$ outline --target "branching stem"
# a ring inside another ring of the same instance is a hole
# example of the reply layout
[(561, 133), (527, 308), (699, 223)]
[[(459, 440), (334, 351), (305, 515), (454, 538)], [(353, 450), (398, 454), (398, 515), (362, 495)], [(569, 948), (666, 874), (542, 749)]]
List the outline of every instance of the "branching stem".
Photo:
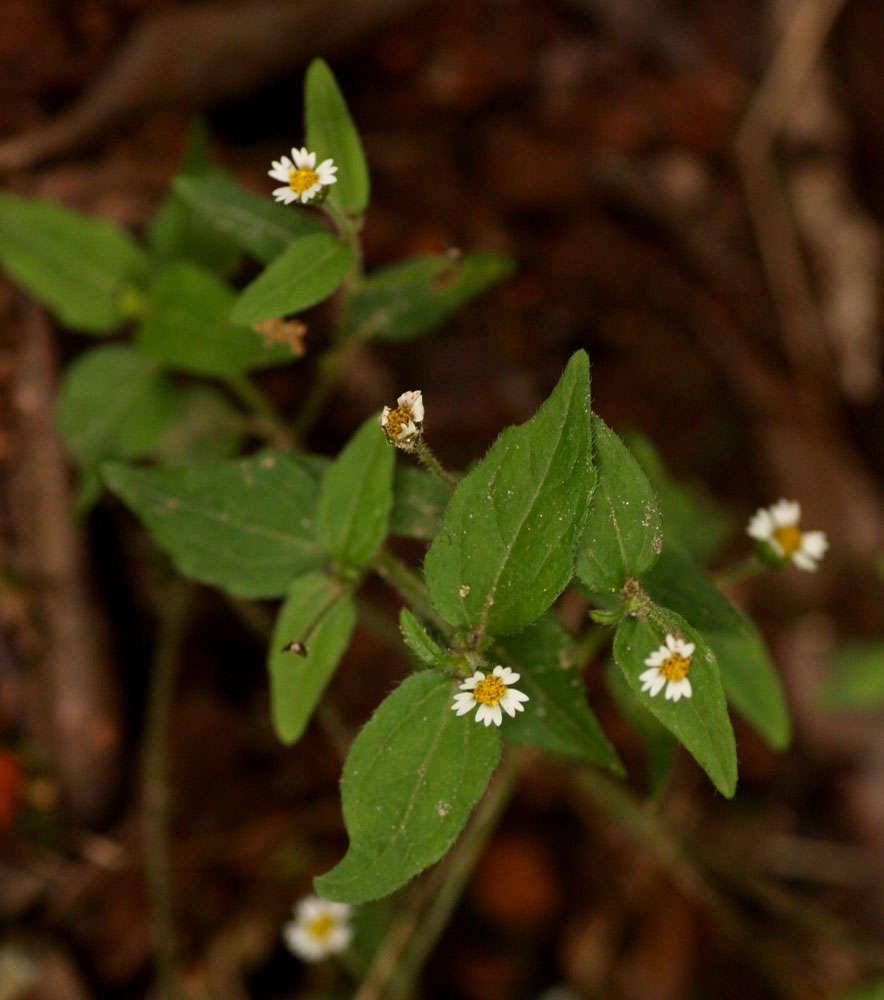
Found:
[(447, 634), (451, 628), (441, 618), (431, 602), (424, 582), (413, 569), (387, 549), (381, 549), (373, 561), (373, 569), (389, 584), (397, 590), (411, 605), (420, 617), (435, 624)]

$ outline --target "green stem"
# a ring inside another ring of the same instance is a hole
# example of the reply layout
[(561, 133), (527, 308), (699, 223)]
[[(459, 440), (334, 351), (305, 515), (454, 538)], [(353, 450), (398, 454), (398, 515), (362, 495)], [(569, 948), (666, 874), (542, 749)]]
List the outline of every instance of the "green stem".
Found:
[(169, 831), (169, 786), (167, 753), (169, 724), (179, 652), (186, 626), (193, 592), (192, 585), (176, 580), (165, 596), (158, 626), (150, 678), (144, 737), (144, 754), (141, 795), (142, 799), (145, 879), (151, 910), (153, 944), (155, 953), (158, 996), (164, 1000), (172, 1000), (177, 994), (177, 946), (174, 920)]
[(435, 624), (447, 634), (451, 630), (432, 605), (426, 586), (418, 574), (409, 566), (387, 549), (381, 549), (374, 558), (372, 568), (389, 584), (395, 589), (409, 602), (420, 617)]
[(458, 483), (458, 477), (444, 468), (420, 433), (415, 440), (414, 447), (414, 452), (423, 465), (447, 487), (452, 490)]
[(245, 374), (226, 377), (225, 383), (236, 398), (254, 415), (266, 437), (276, 446), (284, 450), (291, 450), (294, 446), (295, 440), (284, 419), (269, 400)]
[(302, 441), (308, 436), (315, 426), (332, 395), (338, 382), (356, 350), (356, 346), (352, 341), (331, 346), (319, 357), (314, 378), (300, 409), (293, 422), (293, 431), (297, 440)]
[(595, 627), (589, 626), (577, 641), (575, 666), (579, 669), (585, 666), (610, 640), (612, 633), (608, 627)]
[[(260, 606), (246, 600), (221, 592), (228, 604), (243, 624), (259, 640), (267, 642), (271, 639), (273, 631), (273, 617)], [(351, 740), (351, 734), (330, 702), (326, 699), (317, 706), (315, 717), (324, 735), (343, 762)]]
[(522, 754), (512, 754), (505, 759), (497, 776), (477, 809), (471, 822), (444, 864), (428, 875), (411, 897), (390, 929), (353, 1000), (378, 1000), (385, 995), (403, 998), (410, 994), (415, 980), (449, 921), (476, 865), (513, 793), (523, 758)]
[(446, 864), (443, 881), (425, 911), (416, 930), (396, 967), (396, 980), (393, 995), (402, 998), (410, 994), (425, 964), (450, 921), (473, 872), (513, 795), (525, 757), (525, 753), (513, 753), (506, 756), (494, 780), (477, 809), (471, 823), (452, 851)]
[(329, 202), (321, 206), (324, 212), (332, 222), (341, 238), (347, 242), (351, 249), (353, 257), (352, 264), (342, 286), (347, 298), (362, 279), (363, 273), (363, 253), (359, 233), (362, 223), (362, 219), (352, 219)]
[(363, 255), (359, 232), (362, 220), (353, 220), (331, 204), (327, 203), (321, 207), (336, 229), (339, 237), (346, 241), (352, 251), (352, 263), (334, 299), (334, 344), (320, 356), (313, 382), (295, 419), (293, 427), (296, 439), (302, 441), (310, 434), (333, 394), (335, 387), (352, 358), (358, 345), (346, 335), (347, 316), (350, 299), (363, 280)]
[(358, 619), (360, 624), (392, 650), (400, 654), (403, 652), (403, 643), (402, 636), (397, 625), (385, 614), (364, 598), (358, 597), (357, 601)]
[(720, 587), (725, 587), (752, 577), (768, 571), (769, 567), (753, 554), (733, 567), (716, 574), (714, 578), (716, 585)]

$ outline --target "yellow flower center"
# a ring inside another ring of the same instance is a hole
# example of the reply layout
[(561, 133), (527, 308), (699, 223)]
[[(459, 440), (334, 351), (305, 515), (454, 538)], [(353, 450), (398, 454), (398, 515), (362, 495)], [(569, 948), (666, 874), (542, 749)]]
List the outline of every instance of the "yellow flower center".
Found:
[(310, 935), (319, 940), (324, 940), (336, 925), (336, 921), (333, 916), (326, 914), (320, 916), (309, 922), (307, 929)]
[(507, 688), (501, 680), (492, 674), (489, 674), (481, 681), (476, 686), (473, 691), (473, 696), (476, 701), (482, 704), (493, 706), (497, 705), (507, 692)]
[(390, 411), (387, 415), (385, 429), (388, 437), (393, 440), (397, 440), (402, 430), (413, 418), (411, 409), (404, 405)]
[(686, 658), (674, 652), (668, 657), (658, 669), (667, 681), (679, 681), (686, 677), (689, 671), (691, 664), (691, 658)]
[(291, 188), (296, 194), (300, 195), (318, 183), (318, 175), (314, 169), (307, 167), (302, 167), (289, 172), (289, 184)]
[(771, 534), (782, 550), (785, 556), (788, 557), (792, 555), (800, 548), (802, 540), (802, 533), (798, 527), (793, 525), (777, 527)]

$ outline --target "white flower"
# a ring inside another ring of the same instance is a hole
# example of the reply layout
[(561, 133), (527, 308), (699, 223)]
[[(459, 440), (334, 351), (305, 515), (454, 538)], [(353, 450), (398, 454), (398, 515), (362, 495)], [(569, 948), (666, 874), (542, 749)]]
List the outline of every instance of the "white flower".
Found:
[(683, 697), (689, 698), (693, 695), (691, 683), (687, 676), (695, 649), (695, 645), (668, 633), (663, 644), (645, 659), (644, 663), (651, 668), (640, 674), (639, 679), (642, 683), (642, 692), (649, 692), (651, 697), (656, 697), (666, 684), (665, 698), (676, 702)]
[(528, 696), (512, 687), (519, 679), (521, 675), (508, 668), (498, 664), (489, 675), (477, 671), (460, 685), (460, 693), (455, 695), (452, 708), (459, 716), (470, 712), (473, 708), (477, 708), (475, 722), (484, 722), (486, 727), (493, 723), (499, 727), (502, 722), (502, 709), (512, 717), (519, 711), (525, 710), (522, 703), (530, 700)]
[(272, 168), (268, 173), (271, 178), (283, 182), (284, 186), (274, 189), (273, 194), (275, 200), (288, 204), (299, 199), (304, 204), (314, 199), (324, 188), (336, 183), (337, 179), (335, 175), (338, 168), (330, 158), (316, 166), (316, 153), (303, 148), (299, 149), (291, 148), (292, 159), (284, 155), (279, 161), (273, 161)]
[(759, 509), (750, 520), (747, 529), (747, 534), (771, 549), (780, 560), (790, 560), (798, 567), (807, 571), (814, 571), (828, 549), (828, 541), (825, 533), (821, 531), (802, 532), (799, 527), (801, 508), (798, 502), (781, 499), (770, 507)]
[(388, 439), (398, 446), (408, 446), (414, 439), (420, 435), (424, 418), (424, 410), (421, 390), (411, 390), (399, 395), (395, 410), (385, 406), (380, 417), (380, 423)]
[(291, 951), (305, 961), (320, 961), (332, 954), (339, 953), (347, 949), (352, 937), (350, 922), (352, 908), (347, 904), (328, 901), (315, 896), (309, 896), (300, 900), (294, 908), (295, 918), (284, 925), (282, 933), (285, 942)]

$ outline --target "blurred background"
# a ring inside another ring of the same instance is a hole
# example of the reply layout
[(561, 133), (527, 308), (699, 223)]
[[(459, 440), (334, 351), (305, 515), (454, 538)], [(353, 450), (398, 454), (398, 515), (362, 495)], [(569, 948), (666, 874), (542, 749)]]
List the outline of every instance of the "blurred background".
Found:
[[(366, 348), (347, 373), (309, 445), (331, 455), (370, 412), (412, 386), (424, 390), (429, 440), (443, 461), (460, 468), (481, 454), (503, 426), (530, 416), (577, 347), (592, 358), (594, 409), (619, 431), (635, 427), (654, 443), (674, 477), (721, 501), (715, 568), (743, 557), (748, 514), (783, 495), (802, 501), (805, 527), (826, 530), (833, 548), (817, 575), (788, 570), (732, 590), (759, 622), (782, 674), (795, 720), (794, 746), (777, 756), (737, 722), (741, 782), (735, 801), (726, 803), (682, 754), (658, 802), (620, 819), (551, 760), (533, 760), (426, 969), (421, 995), (431, 998), (611, 997), (624, 999), (840, 997), (881, 976), (884, 920), (884, 731), (880, 706), (832, 706), (820, 693), (847, 645), (873, 656), (865, 680), (884, 698), (884, 587), (875, 569), (884, 541), (881, 279), (884, 208), (884, 4), (871, 0), (331, 0), (184, 3), (173, 0), (4, 0), (0, 5), (0, 169), (5, 187), (109, 218), (141, 233), (174, 176), (195, 116), (207, 122), (218, 158), (249, 190), (270, 194), (269, 162), (301, 141), (301, 79), (310, 57), (328, 58), (363, 136), (374, 188), (363, 235), (370, 268), (416, 252), (492, 248), (513, 254), (519, 272), (422, 342)], [(151, 995), (154, 973), (141, 789), (147, 681), (154, 645), (155, 556), (148, 538), (109, 497), (77, 521), (66, 463), (51, 426), (59, 369), (89, 345), (0, 279), (0, 999), (123, 1000)], [(294, 750), (281, 747), (269, 728), (263, 645), (210, 589), (200, 588), (190, 614), (168, 745), (174, 916), (185, 997), (278, 1000), (348, 989), (333, 966), (307, 967), (285, 951), (278, 934), (294, 902), (343, 851), (336, 750), (408, 668), (372, 632), (360, 629), (331, 688), (346, 731), (316, 723)], [(329, 333), (323, 307), (307, 313), (306, 357), (259, 380), (284, 412), (295, 411)], [(590, 700), (642, 791), (644, 751), (605, 693), (603, 654), (585, 672)], [(397, 603), (379, 584), (368, 586), (367, 600), (388, 615)]]

